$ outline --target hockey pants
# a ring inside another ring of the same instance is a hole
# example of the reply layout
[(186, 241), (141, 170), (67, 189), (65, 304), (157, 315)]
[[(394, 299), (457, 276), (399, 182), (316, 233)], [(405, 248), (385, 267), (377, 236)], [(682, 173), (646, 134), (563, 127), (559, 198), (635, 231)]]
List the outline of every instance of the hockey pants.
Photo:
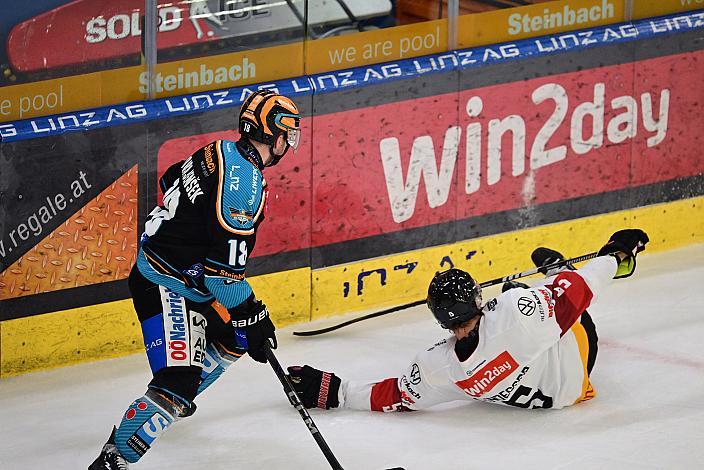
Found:
[(116, 446), (128, 462), (136, 462), (151, 446), (155, 439), (177, 419), (191, 415), (195, 410), (194, 398), (220, 377), (224, 370), (247, 351), (239, 345), (234, 327), (229, 323), (225, 323), (209, 304), (192, 302), (167, 288), (153, 283), (140, 274), (135, 266), (129, 276), (129, 285), (135, 309), (141, 323), (146, 351), (153, 376), (149, 384), (147, 393), (133, 402), (125, 413), (116, 433)]

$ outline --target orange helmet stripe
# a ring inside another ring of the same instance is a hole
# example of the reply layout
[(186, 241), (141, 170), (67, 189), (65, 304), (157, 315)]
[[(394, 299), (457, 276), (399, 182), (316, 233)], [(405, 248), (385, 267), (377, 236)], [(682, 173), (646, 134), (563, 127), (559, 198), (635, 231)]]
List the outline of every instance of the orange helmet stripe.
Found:
[(274, 134), (268, 126), (267, 120), (266, 118), (271, 110), (276, 104), (277, 100), (276, 99), (277, 94), (269, 97), (263, 102), (259, 115), (262, 121), (262, 126), (264, 133), (273, 136)]

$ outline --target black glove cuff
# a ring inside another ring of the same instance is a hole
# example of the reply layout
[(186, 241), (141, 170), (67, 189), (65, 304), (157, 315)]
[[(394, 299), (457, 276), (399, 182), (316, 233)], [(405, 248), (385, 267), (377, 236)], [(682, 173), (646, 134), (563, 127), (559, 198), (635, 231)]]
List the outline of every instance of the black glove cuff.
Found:
[(615, 253), (620, 252), (624, 254), (628, 257), (634, 257), (629, 247), (622, 243), (616, 242), (618, 241), (610, 241), (599, 250), (598, 256), (610, 255), (614, 255)]
[(248, 298), (241, 303), (235, 307), (232, 307), (228, 309), (229, 312), (232, 317), (243, 318), (256, 314), (262, 309), (263, 303), (255, 298), (254, 292)]
[(341, 384), (341, 379), (333, 373), (325, 372), (306, 365), (304, 366), (292, 366), (288, 367), (289, 377), (298, 395), (306, 408), (312, 408), (316, 407), (324, 409), (337, 408), (339, 405), (339, 391)]
[(244, 302), (235, 307), (228, 309), (231, 317), (231, 323), (236, 328), (246, 328), (255, 324), (269, 317), (269, 313), (264, 303), (256, 299), (253, 292)]
[(325, 409), (336, 408), (339, 406), (339, 388), (341, 384), (341, 380), (334, 374), (326, 372), (322, 372), (320, 391), (319, 391), (317, 403), (317, 407)]

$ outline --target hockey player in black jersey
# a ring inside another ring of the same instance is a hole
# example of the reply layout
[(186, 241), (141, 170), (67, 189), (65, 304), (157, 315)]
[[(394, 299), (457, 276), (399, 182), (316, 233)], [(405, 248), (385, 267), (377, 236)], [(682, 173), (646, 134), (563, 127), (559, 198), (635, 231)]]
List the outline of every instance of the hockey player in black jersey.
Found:
[(265, 168), (276, 165), (291, 147), (297, 148), (300, 138), (300, 120), (298, 108), (290, 99), (268, 90), (254, 93), (245, 100), (239, 112), (240, 141), (217, 140), (196, 151), (188, 158), (171, 166), (159, 180), (164, 202), (150, 213), (140, 243), (137, 261), (130, 274), (128, 284), (142, 329), (146, 351), (153, 376), (145, 394), (130, 405), (97, 458), (88, 469), (126, 469), (129, 463), (137, 462), (153, 444), (156, 438), (178, 419), (189, 416), (196, 410), (194, 398), (216, 380), (225, 369), (245, 353), (258, 362), (267, 362), (263, 348), (266, 341), (276, 347), (275, 328), (264, 303), (257, 299), (245, 277), (246, 262), (255, 244), (257, 228), (262, 221), (267, 196), (266, 183), (262, 173)]

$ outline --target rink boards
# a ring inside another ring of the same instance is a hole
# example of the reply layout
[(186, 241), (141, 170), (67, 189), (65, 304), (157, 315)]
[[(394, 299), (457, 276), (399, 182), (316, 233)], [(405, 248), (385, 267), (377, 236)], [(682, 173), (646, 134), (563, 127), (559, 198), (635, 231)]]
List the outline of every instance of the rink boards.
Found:
[[(596, 250), (614, 229), (639, 225), (653, 235), (649, 250), (659, 251), (704, 240), (702, 205), (704, 161), (700, 128), (704, 89), (695, 85), (704, 73), (700, 40), (704, 15), (698, 12), (670, 17), (299, 78), (268, 85), (294, 96), (304, 112), (304, 142), (297, 154), (265, 174), (273, 191), (249, 271), (255, 291), (267, 303), (279, 326), (359, 310), (370, 310), (420, 299), (433, 272), (453, 266), (470, 270), (480, 280), (527, 269), (533, 247), (548, 244), (572, 256)], [(246, 89), (232, 89), (146, 103), (137, 103), (0, 125), (3, 140), (0, 173), (10, 176), (3, 190), (14, 197), (12, 205), (3, 205), (5, 223), (0, 280), (0, 322), (2, 376), (86, 360), (124, 354), (142, 349), (141, 337), (124, 281), (136, 253), (138, 233), (148, 210), (158, 201), (156, 178), (172, 163), (215, 138), (237, 138), (230, 130), (234, 113)], [(37, 187), (26, 191), (29, 180)]]
[[(529, 255), (536, 246), (545, 245), (558, 248), (569, 257), (595, 251), (615, 227), (641, 227), (652, 237), (647, 252), (658, 252), (704, 241), (704, 196), (558, 223), (485, 237), (317, 270), (304, 268), (257, 276), (251, 279), (255, 292), (287, 292), (291, 298), (282, 298), (267, 294), (265, 298), (278, 325), (307, 320), (298, 314), (311, 311), (313, 320), (354, 310), (377, 309), (422, 299), (425, 295), (428, 281), (438, 269), (453, 266), (468, 270), (481, 281), (532, 268)], [(130, 299), (122, 300), (11, 320), (2, 323), (2, 371), (5, 376), (93, 359), (120, 356), (142, 350), (141, 335)], [(305, 295), (312, 286), (312, 297)]]

